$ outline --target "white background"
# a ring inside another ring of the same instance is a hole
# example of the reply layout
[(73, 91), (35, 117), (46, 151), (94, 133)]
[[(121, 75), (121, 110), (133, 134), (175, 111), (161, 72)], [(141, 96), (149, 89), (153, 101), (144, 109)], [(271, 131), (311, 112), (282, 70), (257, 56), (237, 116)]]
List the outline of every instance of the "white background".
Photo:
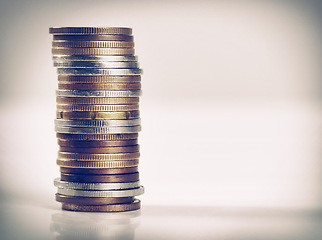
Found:
[(140, 177), (147, 193), (140, 197), (143, 205), (231, 206), (320, 208), (322, 197), (320, 183), (322, 179), (321, 144), (321, 112), (319, 95), (321, 86), (321, 28), (319, 15), (321, 8), (312, 1), (277, 1), (164, 1), (1, 1), (0, 8), (1, 43), (0, 68), (1, 109), (0, 127), (1, 139), (0, 186), (2, 197), (60, 209), (60, 204), (55, 202), (53, 179), (59, 176), (59, 169), (56, 165), (57, 147), (54, 129), (55, 107), (55, 90), (57, 86), (57, 75), (51, 59), (51, 39), (47, 29), (52, 26), (121, 26), (132, 27), (137, 54), (144, 73), (142, 78), (143, 94), (140, 105), (143, 129), (139, 138), (141, 146)]

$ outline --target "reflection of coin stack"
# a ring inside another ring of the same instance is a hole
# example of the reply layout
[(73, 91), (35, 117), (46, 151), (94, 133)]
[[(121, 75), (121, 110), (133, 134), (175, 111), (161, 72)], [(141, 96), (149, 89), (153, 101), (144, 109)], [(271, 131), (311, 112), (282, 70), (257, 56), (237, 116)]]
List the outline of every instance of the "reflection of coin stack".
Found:
[(50, 227), (51, 232), (55, 234), (57, 240), (63, 239), (92, 240), (120, 239), (125, 240), (131, 240), (135, 239), (135, 232), (136, 228), (140, 225), (140, 209), (139, 211), (115, 213), (110, 214), (106, 215), (96, 214), (95, 215), (91, 214), (88, 215), (84, 213), (80, 215), (76, 212), (67, 212), (57, 213), (52, 215), (52, 221)]
[(57, 69), (58, 73), (57, 108), (57, 118), (54, 123), (60, 148), (58, 155), (57, 163), (61, 168), (61, 178), (54, 181), (58, 189), (56, 200), (62, 203), (62, 208), (66, 210), (87, 211), (102, 211), (107, 212), (136, 210), (140, 208), (140, 201), (133, 197), (143, 194), (143, 188), (139, 182), (138, 163), (139, 155), (138, 134), (140, 130), (139, 105), (141, 70), (138, 65), (137, 58), (134, 54), (134, 46), (132, 32), (130, 28), (61, 27), (63, 28), (50, 28), (49, 32), (53, 35), (53, 46), (52, 50), (54, 65)]

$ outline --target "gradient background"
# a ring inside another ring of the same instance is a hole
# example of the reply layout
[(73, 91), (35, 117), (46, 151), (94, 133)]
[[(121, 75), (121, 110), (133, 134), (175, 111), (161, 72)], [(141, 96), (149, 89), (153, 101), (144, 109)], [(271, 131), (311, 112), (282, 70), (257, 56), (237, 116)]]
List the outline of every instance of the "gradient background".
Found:
[(137, 55), (144, 72), (142, 79), (143, 93), (140, 104), (143, 130), (140, 134), (141, 153), (140, 166), (141, 181), (147, 191), (141, 198), (143, 205), (257, 207), (267, 207), (317, 209), (322, 207), (321, 112), (321, 16), (322, 6), (321, 1), (118, 1), (45, 1), (1, 0), (0, 5), (0, 85), (1, 94), (0, 121), (1, 144), (0, 179), (1, 198), (11, 201), (24, 202), (59, 209), (61, 205), (54, 200), (55, 188), (52, 180), (59, 175), (59, 169), (56, 165), (57, 147), (54, 129), (55, 107), (55, 91), (57, 87), (57, 75), (51, 59), (51, 37), (47, 29), (52, 26), (121, 26), (132, 27)]

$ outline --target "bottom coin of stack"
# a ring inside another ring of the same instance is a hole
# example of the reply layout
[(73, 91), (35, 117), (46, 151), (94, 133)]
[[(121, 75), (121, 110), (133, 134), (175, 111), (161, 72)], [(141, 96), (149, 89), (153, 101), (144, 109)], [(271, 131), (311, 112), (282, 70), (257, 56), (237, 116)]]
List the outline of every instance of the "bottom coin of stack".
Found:
[[(118, 134), (77, 134), (57, 133), (58, 143), (60, 147), (57, 162), (60, 167), (61, 177), (54, 180), (54, 184), (57, 188), (56, 200), (62, 203), (62, 208), (66, 210), (81, 211), (110, 212), (130, 211), (140, 209), (140, 201), (134, 197), (143, 194), (144, 190), (142, 186), (140, 186), (138, 169), (139, 147), (137, 143), (138, 133)], [(56, 127), (59, 127), (59, 118), (56, 121)]]

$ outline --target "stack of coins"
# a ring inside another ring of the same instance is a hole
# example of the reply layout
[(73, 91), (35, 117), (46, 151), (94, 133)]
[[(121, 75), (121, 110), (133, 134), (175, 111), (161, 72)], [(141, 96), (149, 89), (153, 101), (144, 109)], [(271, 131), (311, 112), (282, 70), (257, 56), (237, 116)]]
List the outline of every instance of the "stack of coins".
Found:
[(134, 197), (140, 195), (144, 190), (139, 181), (138, 164), (140, 155), (138, 141), (138, 133), (141, 129), (139, 111), (139, 97), (141, 93), (141, 72), (134, 51), (134, 44), (131, 28), (109, 27), (105, 28), (91, 27), (54, 27), (49, 29), (49, 33), (53, 35), (52, 50), (54, 66), (57, 67), (58, 77), (58, 89), (56, 93), (57, 113), (55, 125), (59, 147), (57, 163), (60, 168), (61, 176), (53, 182), (58, 189), (56, 200), (62, 203), (62, 208), (66, 210), (83, 211), (114, 212), (136, 210), (140, 208), (140, 201)]

